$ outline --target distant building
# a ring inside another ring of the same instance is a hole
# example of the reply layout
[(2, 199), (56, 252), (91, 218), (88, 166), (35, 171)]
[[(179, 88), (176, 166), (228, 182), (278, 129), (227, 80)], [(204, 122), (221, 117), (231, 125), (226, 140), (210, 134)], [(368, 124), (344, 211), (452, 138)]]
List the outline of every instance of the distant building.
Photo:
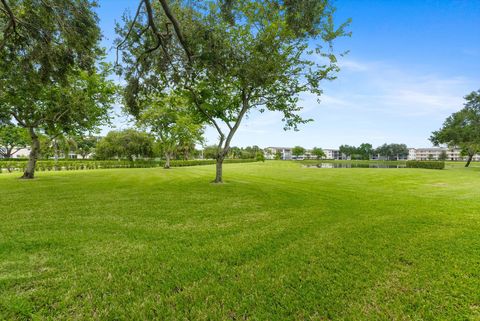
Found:
[[(12, 158), (29, 158), (30, 153), (31, 149), (27, 147), (28, 148), (23, 148), (19, 150), (14, 154), (13, 153)], [(71, 159), (81, 159), (82, 157), (81, 155), (74, 152), (75, 151), (70, 151), (68, 155), (68, 158)], [(93, 155), (94, 154), (90, 154), (86, 156), (86, 159), (91, 159)], [(59, 157), (62, 159), (65, 157), (63, 153), (60, 153)], [(0, 156), (0, 160), (2, 157), (3, 156)], [(52, 157), (51, 157), (52, 159), (54, 158)]]
[[(439, 160), (443, 151), (447, 152), (446, 153), (446, 160), (453, 161), (465, 161), (468, 157), (461, 155), (461, 149), (457, 148), (433, 147), (435, 148), (409, 148), (408, 160)], [(471, 161), (480, 161), (480, 154), (475, 154)]]
[[(280, 152), (280, 159), (285, 160), (295, 160), (316, 159), (316, 156), (312, 154), (312, 149), (307, 149), (303, 155), (296, 156), (292, 154), (293, 147), (268, 147), (264, 149), (265, 157), (267, 159), (275, 159), (276, 154)], [(338, 149), (323, 149), (326, 156), (321, 159), (329, 159), (336, 160), (341, 159), (341, 155)]]
[(285, 160), (291, 160), (292, 158), (292, 148), (288, 147), (268, 147), (264, 149), (266, 159), (275, 159), (277, 153), (280, 153), (280, 159)]
[(323, 150), (325, 154), (326, 155), (324, 159), (327, 159), (338, 160), (342, 158), (342, 156), (339, 150), (337, 149), (323, 149)]

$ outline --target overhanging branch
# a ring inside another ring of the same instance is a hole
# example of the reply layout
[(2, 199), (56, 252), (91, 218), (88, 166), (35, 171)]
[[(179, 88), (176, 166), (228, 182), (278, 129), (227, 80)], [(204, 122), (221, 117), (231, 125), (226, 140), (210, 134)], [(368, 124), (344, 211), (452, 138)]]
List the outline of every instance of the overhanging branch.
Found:
[(1, 3), (3, 7), (2, 13), (3, 11), (7, 16), (8, 22), (5, 27), (3, 31), (4, 35), (3, 36), (3, 40), (0, 44), (0, 49), (1, 47), (2, 49), (5, 44), (7, 39), (10, 35), (10, 30), (13, 30), (13, 33), (18, 34), (17, 29), (17, 20), (14, 14), (6, 0), (0, 0)]
[[(188, 47), (186, 40), (182, 32), (178, 21), (172, 13), (170, 8), (166, 0), (159, 0), (160, 3), (168, 19), (169, 19), (173, 26), (178, 39), (180, 43), (186, 54), (189, 63), (192, 63), (193, 57), (191, 52)], [(145, 0), (148, 1), (150, 0)]]

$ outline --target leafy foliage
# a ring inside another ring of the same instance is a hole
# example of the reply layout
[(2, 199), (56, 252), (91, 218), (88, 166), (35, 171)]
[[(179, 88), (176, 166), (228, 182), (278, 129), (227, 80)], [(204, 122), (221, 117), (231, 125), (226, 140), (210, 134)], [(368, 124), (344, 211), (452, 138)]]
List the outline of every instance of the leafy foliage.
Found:
[(93, 154), (95, 150), (95, 148), (99, 140), (99, 138), (98, 137), (90, 136), (76, 136), (74, 138), (76, 145), (76, 152), (84, 159), (89, 155)]
[(434, 145), (446, 144), (451, 147), (460, 147), (462, 154), (468, 156), (466, 167), (468, 167), (474, 155), (480, 151), (480, 90), (471, 93), (465, 97), (465, 101), (464, 108), (459, 111), (454, 113), (446, 119), (441, 129), (432, 133), (430, 139)]
[(120, 159), (125, 158), (129, 160), (132, 160), (136, 158), (147, 158), (153, 156), (153, 137), (144, 132), (142, 132), (132, 129), (126, 129), (122, 131), (111, 131), (97, 143), (96, 150), (96, 158), (101, 159), (109, 159), (116, 158)]
[(194, 149), (196, 143), (201, 143), (203, 140), (203, 125), (193, 117), (189, 113), (186, 105), (187, 101), (181, 97), (174, 95), (170, 95), (163, 97), (157, 97), (149, 98), (147, 106), (143, 107), (137, 118), (140, 126), (150, 130), (151, 134), (156, 138), (160, 148), (161, 153), (165, 156), (166, 161), (165, 168), (169, 168), (170, 159), (178, 152), (188, 153)]
[(11, 158), (15, 154), (21, 149), (26, 147), (29, 143), (28, 133), (23, 128), (9, 124), (9, 125), (0, 126), (0, 156), (4, 158)]
[(305, 148), (304, 148), (300, 146), (295, 146), (292, 150), (292, 154), (298, 157), (299, 156), (304, 155), (306, 151)]
[(98, 46), (101, 36), (98, 24), (98, 19), (94, 11), (95, 3), (88, 0), (21, 0), (8, 2), (18, 24), (15, 34), (3, 39), (5, 44), (0, 49), (0, 115), (22, 127), (27, 128), (31, 139), (31, 163), (23, 177), (33, 179), (35, 164), (40, 148), (39, 133), (45, 133), (50, 136), (64, 133), (75, 134), (93, 130), (99, 125), (108, 121), (108, 111), (114, 100), (116, 86), (106, 78), (110, 71), (109, 66), (98, 62), (103, 56), (103, 50)]
[[(300, 116), (299, 93), (310, 92), (316, 95), (321, 95), (320, 81), (334, 79), (338, 70), (337, 59), (332, 49), (333, 39), (346, 35), (344, 23), (337, 27), (333, 22), (334, 9), (328, 0), (314, 1), (214, 1), (188, 2), (178, 1), (159, 1), (162, 7), (150, 6), (150, 1), (142, 1), (134, 18), (125, 17), (124, 24), (116, 27), (119, 35), (118, 46), (122, 51), (123, 65), (118, 69), (128, 82), (124, 93), (127, 107), (134, 116), (139, 113), (143, 102), (149, 95), (177, 91), (191, 102), (192, 112), (216, 129), (219, 135), (216, 157), (221, 168), (222, 161), (228, 154), (231, 141), (242, 121), (252, 110), (282, 112), (285, 129), (298, 129), (298, 125), (311, 121)], [(221, 170), (217, 171), (216, 182), (221, 182)], [(174, 37), (170, 28), (172, 24), (175, 31)]]
[(383, 144), (375, 149), (375, 153), (381, 156), (385, 157), (389, 160), (393, 160), (393, 159), (397, 160), (401, 157), (406, 157), (408, 154), (408, 149), (406, 145), (404, 144)]
[(322, 159), (320, 158), (326, 157), (326, 155), (322, 148), (316, 147), (315, 146), (312, 150), (312, 155), (313, 155), (318, 159)]
[(443, 161), (416, 161), (410, 160), (406, 162), (406, 167), (409, 168), (416, 168), (435, 169), (444, 169), (445, 167), (445, 162)]
[[(126, 168), (143, 168), (164, 167), (165, 161), (138, 159), (134, 161), (126, 160), (89, 160), (83, 159), (81, 160), (62, 160), (58, 161), (48, 160), (39, 160), (36, 164), (36, 170), (43, 171), (60, 171), (83, 170), (103, 169)], [(27, 165), (27, 160), (0, 160), (0, 173), (5, 170), (10, 172), (15, 171), (24, 171)], [(170, 167), (181, 167), (207, 165), (212, 165), (216, 163), (216, 160), (170, 160)], [(225, 163), (248, 163), (257, 161), (261, 161), (261, 159), (226, 159)]]

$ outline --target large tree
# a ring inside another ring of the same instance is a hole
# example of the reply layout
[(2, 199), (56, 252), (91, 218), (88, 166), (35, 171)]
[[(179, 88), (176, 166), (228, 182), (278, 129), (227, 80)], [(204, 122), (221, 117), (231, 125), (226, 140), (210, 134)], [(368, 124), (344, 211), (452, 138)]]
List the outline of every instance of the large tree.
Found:
[(124, 25), (116, 28), (120, 37), (118, 48), (122, 50), (123, 67), (119, 69), (128, 82), (125, 91), (127, 107), (135, 115), (141, 107), (140, 102), (152, 93), (178, 91), (191, 101), (192, 111), (216, 129), (219, 139), (215, 157), (217, 161), (215, 182), (222, 182), (222, 164), (229, 151), (231, 142), (242, 121), (253, 109), (275, 111), (282, 113), (286, 129), (297, 129), (297, 125), (310, 121), (301, 117), (299, 113), (302, 108), (299, 98), (300, 93), (309, 92), (319, 96), (321, 92), (320, 81), (334, 79), (334, 74), (338, 69), (331, 44), (335, 38), (345, 35), (344, 24), (336, 27), (333, 21), (334, 8), (328, 0), (300, 0), (296, 1), (264, 0), (197, 1), (187, 2), (181, 0), (153, 2), (142, 0), (133, 18), (126, 18)]
[(450, 115), (445, 121), (441, 129), (432, 133), (430, 139), (434, 145), (446, 144), (451, 147), (460, 147), (462, 154), (468, 157), (465, 167), (469, 167), (474, 155), (480, 151), (480, 90), (471, 93), (465, 97), (466, 102), (463, 109)]
[(31, 141), (31, 153), (23, 178), (33, 178), (40, 147), (39, 133), (63, 133), (74, 134), (93, 129), (107, 119), (107, 112), (112, 103), (115, 90), (114, 84), (106, 79), (109, 70), (106, 65), (97, 63), (104, 53), (98, 45), (101, 37), (96, 14), (93, 10), (95, 2), (87, 0), (18, 0), (9, 2), (9, 7), (17, 24), (14, 33), (3, 37), (0, 49), (0, 114), (27, 130)]
[(147, 107), (144, 107), (138, 116), (138, 124), (150, 130), (151, 134), (156, 137), (162, 152), (165, 158), (165, 163), (164, 168), (170, 168), (170, 159), (177, 153), (182, 151), (185, 152), (186, 148), (203, 141), (203, 125), (192, 117), (188, 110), (186, 105), (188, 101), (174, 94), (171, 94), (167, 96), (161, 97), (149, 96)]

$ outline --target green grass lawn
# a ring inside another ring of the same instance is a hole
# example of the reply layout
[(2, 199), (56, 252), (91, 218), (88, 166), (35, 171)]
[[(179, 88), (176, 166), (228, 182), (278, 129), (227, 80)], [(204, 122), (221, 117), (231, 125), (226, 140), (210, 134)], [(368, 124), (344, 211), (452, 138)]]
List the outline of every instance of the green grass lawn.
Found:
[(225, 165), (226, 185), (209, 184), (214, 174), (214, 166), (203, 166), (165, 170), (158, 168), (39, 173), (35, 181), (17, 180), (18, 174), (0, 174), (0, 320), (71, 320), (344, 320), (480, 320), (480, 168), (449, 167), (445, 170), (401, 169), (326, 169), (304, 168), (297, 162), (273, 162)]

